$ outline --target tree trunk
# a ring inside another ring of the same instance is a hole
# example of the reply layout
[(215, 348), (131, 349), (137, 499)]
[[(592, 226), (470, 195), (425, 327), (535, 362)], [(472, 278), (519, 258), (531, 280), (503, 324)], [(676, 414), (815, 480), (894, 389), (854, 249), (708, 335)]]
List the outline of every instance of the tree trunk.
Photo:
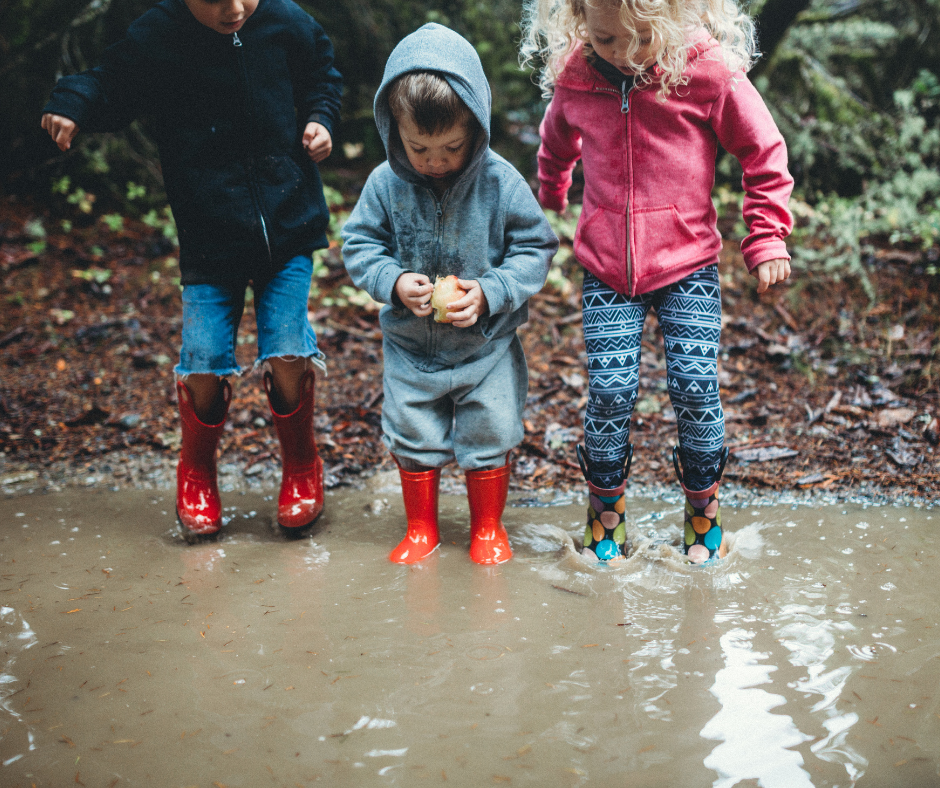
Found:
[(761, 55), (760, 59), (751, 70), (750, 75), (755, 76), (761, 73), (766, 67), (777, 47), (797, 18), (810, 4), (810, 0), (767, 0), (759, 14), (755, 18), (759, 48)]

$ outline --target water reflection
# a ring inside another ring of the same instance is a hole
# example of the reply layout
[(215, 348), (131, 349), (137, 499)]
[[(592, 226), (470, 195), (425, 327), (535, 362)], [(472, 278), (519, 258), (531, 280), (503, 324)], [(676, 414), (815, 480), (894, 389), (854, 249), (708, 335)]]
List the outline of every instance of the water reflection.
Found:
[[(4, 768), (23, 758), (25, 752), (35, 750), (36, 746), (33, 727), (25, 718), (26, 710), (21, 714), (15, 708), (13, 698), (27, 689), (28, 685), (17, 687), (20, 682), (14, 672), (16, 662), (30, 649), (37, 645), (38, 640), (28, 622), (10, 606), (0, 606), (0, 652), (6, 657), (0, 677), (0, 709), (4, 713), (0, 718), (0, 722), (4, 727), (0, 734), (3, 758), (0, 763)], [(13, 721), (14, 725), (7, 725), (6, 715)]]
[[(466, 557), (464, 532), (422, 565), (404, 568), (387, 562), (388, 524), (382, 512), (362, 518), (362, 499), (350, 494), (345, 509), (334, 501), (325, 525), (309, 539), (289, 542), (271, 536), (269, 523), (239, 518), (239, 528), (215, 543), (187, 546), (164, 536), (173, 510), (144, 498), (94, 498), (95, 528), (74, 532), (75, 517), (34, 516), (57, 505), (52, 495), (28, 500), (30, 529), (0, 527), (4, 571), (0, 597), (0, 785), (130, 784), (243, 784), (419, 785), (428, 784), (624, 784), (634, 787), (759, 784), (763, 786), (936, 785), (940, 759), (940, 617), (932, 598), (938, 540), (929, 515), (898, 526), (897, 511), (729, 510), (735, 540), (731, 558), (720, 566), (692, 571), (671, 544), (655, 545), (656, 532), (673, 533), (675, 517), (646, 518), (634, 543), (648, 545), (618, 567), (587, 566), (574, 551), (584, 510), (518, 509), (510, 513), (515, 559), (498, 567), (476, 567)], [(450, 506), (464, 517), (464, 497)]]
[(745, 779), (756, 779), (763, 788), (812, 788), (813, 784), (803, 765), (803, 755), (790, 749), (812, 738), (799, 731), (790, 716), (770, 713), (772, 709), (787, 703), (783, 696), (760, 689), (759, 685), (771, 683), (770, 674), (778, 669), (774, 666), (763, 663), (770, 655), (752, 650), (752, 642), (755, 632), (741, 628), (735, 628), (721, 635), (720, 643), (725, 665), (716, 675), (712, 691), (722, 708), (701, 730), (701, 738), (722, 741), (703, 762), (706, 767), (715, 771), (720, 777), (712, 784), (717, 788), (730, 788)]

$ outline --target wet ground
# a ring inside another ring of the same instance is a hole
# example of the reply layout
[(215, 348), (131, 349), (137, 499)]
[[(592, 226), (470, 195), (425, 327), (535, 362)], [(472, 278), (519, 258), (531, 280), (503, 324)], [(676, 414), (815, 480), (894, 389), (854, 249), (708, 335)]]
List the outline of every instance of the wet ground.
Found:
[(739, 786), (936, 786), (940, 784), (940, 617), (936, 602), (937, 510), (912, 506), (739, 501), (723, 511), (734, 540), (730, 558), (713, 568), (690, 569), (667, 542), (678, 542), (679, 501), (632, 496), (627, 504), (635, 555), (618, 566), (594, 567), (576, 555), (585, 504), (575, 496), (547, 503), (513, 495), (505, 519), (515, 551), (515, 559), (497, 568), (475, 567), (467, 557), (466, 501), (460, 494), (442, 496), (442, 549), (413, 568), (391, 565), (385, 556), (403, 534), (401, 499), (392, 475), (378, 473), (363, 490), (338, 489), (328, 494), (327, 511), (308, 538), (287, 541), (275, 529), (271, 496), (253, 492), (226, 494), (228, 521), (219, 540), (189, 547), (175, 532), (172, 494), (165, 491), (68, 491), (5, 498), (0, 511), (0, 785), (66, 786), (521, 785)]
[[(918, 254), (887, 250), (864, 274), (871, 290), (855, 277), (830, 278), (812, 270), (795, 270), (790, 281), (760, 296), (743, 263), (734, 219), (720, 222), (726, 239), (720, 261), (723, 323), (719, 376), (730, 459), (723, 480), (761, 491), (940, 502), (940, 376), (940, 279)], [(60, 216), (27, 202), (0, 199), (0, 480), (0, 494), (78, 486), (156, 487), (172, 483), (179, 446), (179, 423), (172, 369), (179, 352), (181, 323), (176, 249), (159, 229), (129, 219), (120, 230), (86, 217), (65, 230)], [(524, 413), (525, 439), (513, 453), (513, 490), (533, 492), (583, 487), (574, 445), (582, 439), (587, 380), (580, 302), (581, 271), (571, 250), (575, 219), (550, 216), (563, 242), (545, 288), (529, 301), (529, 321), (520, 331), (529, 367), (529, 395)], [(381, 440), (382, 356), (377, 304), (355, 290), (344, 269), (338, 239), (320, 258), (308, 305), (320, 348), (328, 358), (329, 376), (318, 376), (316, 430), (329, 486), (357, 485), (365, 473), (395, 469)], [(675, 415), (669, 400), (661, 333), (652, 313), (644, 330), (639, 393), (629, 436), (635, 447), (630, 484), (676, 486), (670, 454), (676, 439)], [(222, 474), (255, 490), (277, 484), (279, 451), (260, 377), (233, 379), (233, 402), (219, 452)], [(237, 359), (248, 370), (257, 356), (257, 330), (251, 293), (238, 336)], [(346, 204), (334, 212), (339, 227), (362, 185), (354, 179), (345, 186)]]

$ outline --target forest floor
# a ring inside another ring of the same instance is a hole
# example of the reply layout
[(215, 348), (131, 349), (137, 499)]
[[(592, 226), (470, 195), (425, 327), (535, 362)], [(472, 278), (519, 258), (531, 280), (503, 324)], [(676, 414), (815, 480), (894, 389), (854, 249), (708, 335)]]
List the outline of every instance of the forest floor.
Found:
[[(724, 479), (746, 490), (777, 494), (785, 492), (939, 503), (940, 311), (938, 277), (928, 274), (924, 254), (886, 247), (867, 268), (877, 298), (873, 302), (855, 279), (835, 281), (798, 270), (787, 283), (759, 296), (741, 261), (736, 241), (728, 240), (721, 263), (724, 317), (720, 378), (731, 456)], [(181, 324), (175, 248), (159, 230), (138, 222), (94, 222), (65, 231), (59, 221), (11, 198), (0, 203), (0, 491), (9, 494), (71, 486), (171, 488), (179, 443), (173, 371), (177, 358)], [(395, 468), (380, 439), (382, 355), (377, 306), (353, 290), (335, 245), (326, 255), (311, 292), (310, 311), (330, 373), (318, 377), (316, 426), (329, 486), (357, 483), (357, 478)], [(531, 300), (529, 322), (521, 331), (531, 373), (523, 442), (513, 455), (512, 490), (533, 492), (577, 490), (583, 485), (573, 449), (580, 440), (587, 387), (577, 268), (565, 236), (557, 268), (544, 290)], [(652, 490), (676, 488), (670, 453), (675, 442), (675, 419), (668, 399), (661, 337), (652, 314), (644, 335), (640, 393), (633, 424), (634, 459), (630, 485)], [(243, 482), (276, 490), (279, 451), (259, 376), (247, 374), (234, 382), (233, 404), (221, 447), (220, 468), (230, 486)], [(255, 354), (254, 316), (249, 301), (239, 336), (238, 361), (250, 370)], [(452, 467), (444, 475), (455, 483), (460, 474)]]

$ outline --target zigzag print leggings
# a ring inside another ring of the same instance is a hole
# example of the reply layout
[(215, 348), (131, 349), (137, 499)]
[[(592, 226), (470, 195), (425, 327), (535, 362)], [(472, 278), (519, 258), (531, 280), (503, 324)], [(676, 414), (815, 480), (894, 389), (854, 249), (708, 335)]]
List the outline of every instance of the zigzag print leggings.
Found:
[[(671, 286), (630, 298), (617, 292), (585, 270), (582, 299), (584, 336), (588, 358), (589, 390), (584, 426), (586, 449), (591, 468), (592, 483), (605, 489), (620, 485), (629, 439), (631, 418), (638, 394), (642, 328), (650, 308), (655, 309), (664, 339), (668, 390), (676, 416), (686, 488), (693, 490), (704, 490), (718, 480), (718, 466), (724, 441), (724, 419), (717, 380), (717, 357), (721, 326), (721, 300), (717, 264), (708, 265)], [(671, 453), (668, 447), (662, 447), (664, 457)]]

